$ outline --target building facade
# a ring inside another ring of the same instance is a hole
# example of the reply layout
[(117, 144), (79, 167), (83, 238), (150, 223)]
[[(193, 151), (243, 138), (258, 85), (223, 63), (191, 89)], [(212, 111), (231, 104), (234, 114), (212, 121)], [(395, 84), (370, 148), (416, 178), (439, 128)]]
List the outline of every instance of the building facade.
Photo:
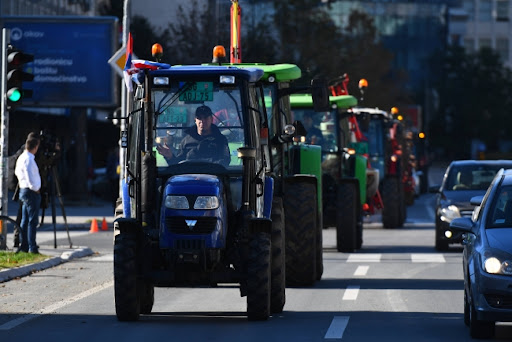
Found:
[(450, 8), (449, 13), (449, 20), (447, 40), (448, 44), (463, 46), (469, 53), (477, 51), (481, 48), (485, 47), (489, 47), (495, 50), (500, 56), (504, 65), (511, 69), (512, 65), (512, 25), (511, 21), (512, 9), (512, 1), (508, 0), (461, 0), (459, 6)]

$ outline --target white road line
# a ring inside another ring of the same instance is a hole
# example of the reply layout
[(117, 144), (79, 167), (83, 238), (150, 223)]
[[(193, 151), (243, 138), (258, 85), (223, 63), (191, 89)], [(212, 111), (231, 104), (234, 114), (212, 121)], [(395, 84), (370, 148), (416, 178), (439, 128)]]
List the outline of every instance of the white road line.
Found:
[(364, 266), (358, 266), (354, 273), (354, 276), (365, 276), (367, 273), (369, 268), (370, 267), (366, 265)]
[(37, 317), (55, 312), (56, 311), (65, 306), (87, 297), (98, 292), (110, 287), (113, 286), (113, 281), (111, 281), (98, 286), (83, 292), (75, 296), (54, 304), (42, 309), (40, 312), (27, 314), (11, 321), (7, 322), (0, 326), (0, 330), (9, 330), (17, 326), (27, 322)]
[(380, 262), (382, 254), (378, 253), (368, 253), (366, 254), (350, 254), (347, 260), (347, 262)]
[(357, 298), (360, 287), (360, 286), (355, 285), (357, 286), (347, 286), (347, 287), (344, 293), (342, 300), (356, 300)]
[(418, 253), (414, 253), (416, 254), (411, 254), (411, 258), (412, 262), (421, 263), (445, 263), (446, 261), (443, 254), (430, 254), (426, 253), (424, 254)]
[(346, 328), (350, 317), (348, 316), (334, 316), (332, 321), (324, 337), (324, 339), (341, 339)]

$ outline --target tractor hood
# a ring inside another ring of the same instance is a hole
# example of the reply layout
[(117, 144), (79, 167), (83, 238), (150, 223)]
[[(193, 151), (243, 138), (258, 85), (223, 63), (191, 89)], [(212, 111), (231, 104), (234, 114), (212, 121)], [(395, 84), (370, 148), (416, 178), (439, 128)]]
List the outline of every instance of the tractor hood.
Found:
[(165, 195), (203, 195), (218, 196), (220, 192), (220, 181), (218, 177), (213, 175), (199, 174), (188, 174), (186, 175), (180, 175), (174, 176), (168, 179), (165, 186)]

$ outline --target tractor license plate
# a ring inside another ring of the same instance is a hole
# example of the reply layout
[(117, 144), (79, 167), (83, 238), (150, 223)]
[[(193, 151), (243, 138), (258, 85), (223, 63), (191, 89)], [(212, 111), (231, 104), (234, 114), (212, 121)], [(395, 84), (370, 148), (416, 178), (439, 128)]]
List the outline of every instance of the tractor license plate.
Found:
[(194, 82), (190, 84), (184, 92), (180, 94), (179, 99), (180, 101), (189, 102), (198, 102), (213, 101), (213, 82)]

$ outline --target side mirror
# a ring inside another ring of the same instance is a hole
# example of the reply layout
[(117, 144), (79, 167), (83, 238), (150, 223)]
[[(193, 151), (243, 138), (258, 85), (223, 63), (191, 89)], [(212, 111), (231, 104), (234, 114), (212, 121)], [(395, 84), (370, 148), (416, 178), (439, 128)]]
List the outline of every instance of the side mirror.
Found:
[(326, 81), (321, 79), (313, 79), (311, 82), (311, 91), (314, 109), (317, 112), (322, 112), (329, 111), (330, 109), (329, 95), (328, 90), (328, 86)]
[(480, 195), (481, 196), (475, 196), (470, 199), (470, 204), (476, 206), (480, 206), (482, 202), (484, 196)]
[(453, 220), (450, 224), (450, 229), (452, 230), (461, 232), (466, 233), (472, 233), (472, 228), (473, 230), (474, 224), (470, 217), (460, 217), (462, 218), (457, 218)]

